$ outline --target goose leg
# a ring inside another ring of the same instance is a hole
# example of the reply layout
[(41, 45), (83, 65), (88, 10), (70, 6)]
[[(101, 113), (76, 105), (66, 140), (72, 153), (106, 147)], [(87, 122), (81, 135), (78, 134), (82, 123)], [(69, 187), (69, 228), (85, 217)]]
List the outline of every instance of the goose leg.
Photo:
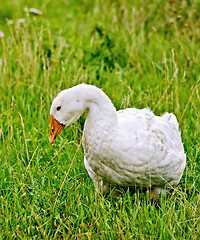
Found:
[(97, 185), (98, 187), (97, 192), (98, 190), (104, 195), (112, 194), (110, 195), (113, 197), (118, 197), (122, 196), (122, 191), (120, 191), (120, 189), (113, 187), (106, 183), (101, 180), (102, 181), (99, 181)]
[(163, 194), (161, 195), (165, 197), (166, 195), (166, 190), (158, 187), (154, 187), (154, 188), (150, 190), (150, 198), (153, 199), (159, 199), (160, 195), (161, 194)]

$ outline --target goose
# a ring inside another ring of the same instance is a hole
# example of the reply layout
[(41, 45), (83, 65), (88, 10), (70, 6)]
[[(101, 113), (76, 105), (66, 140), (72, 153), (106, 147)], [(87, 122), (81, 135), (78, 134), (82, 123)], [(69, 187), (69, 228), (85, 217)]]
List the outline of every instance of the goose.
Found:
[(110, 194), (113, 196), (120, 196), (122, 189), (147, 189), (151, 197), (157, 199), (161, 194), (165, 196), (168, 188), (178, 184), (183, 174), (186, 163), (186, 157), (177, 120), (173, 113), (166, 113), (161, 116), (157, 116), (148, 108), (141, 109), (133, 108), (128, 108), (117, 111), (108, 96), (100, 89), (93, 85), (85, 84), (80, 84), (71, 88), (61, 91), (53, 101), (50, 110), (50, 131), (49, 140), (51, 145), (61, 131), (66, 127), (72, 124), (82, 115), (85, 110), (88, 110), (87, 116), (84, 127), (82, 142), (84, 153), (84, 165), (89, 175), (93, 180), (96, 190), (103, 194)]

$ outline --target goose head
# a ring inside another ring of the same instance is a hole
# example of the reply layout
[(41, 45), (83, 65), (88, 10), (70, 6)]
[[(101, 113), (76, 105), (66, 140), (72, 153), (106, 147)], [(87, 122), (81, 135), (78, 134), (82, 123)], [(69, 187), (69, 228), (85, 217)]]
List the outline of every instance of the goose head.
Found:
[(61, 91), (53, 101), (50, 111), (51, 118), (50, 127), (50, 133), (49, 140), (51, 145), (55, 140), (61, 131), (66, 127), (74, 123), (80, 116), (84, 111), (86, 109), (85, 102), (81, 94), (77, 90), (77, 88), (72, 88)]

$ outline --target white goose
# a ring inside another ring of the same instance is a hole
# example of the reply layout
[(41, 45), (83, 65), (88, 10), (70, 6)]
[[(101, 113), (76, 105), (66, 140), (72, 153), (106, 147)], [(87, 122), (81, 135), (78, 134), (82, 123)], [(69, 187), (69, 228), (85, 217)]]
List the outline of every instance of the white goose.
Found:
[(158, 198), (161, 192), (165, 197), (166, 191), (166, 187), (178, 184), (182, 176), (186, 163), (186, 157), (180, 135), (178, 123), (176, 117), (171, 113), (166, 113), (160, 117), (155, 115), (147, 108), (143, 109), (129, 108), (123, 110), (117, 111), (108, 97), (104, 92), (95, 86), (85, 84), (81, 84), (71, 88), (61, 91), (53, 101), (50, 112), (51, 116), (50, 133), (50, 143), (52, 144), (62, 129), (68, 126), (76, 121), (87, 108), (88, 114), (85, 124), (83, 136), (84, 162), (86, 168), (90, 176), (94, 181), (96, 186), (103, 194), (111, 192), (113, 196), (119, 194), (119, 189), (128, 188), (148, 188), (152, 198)]

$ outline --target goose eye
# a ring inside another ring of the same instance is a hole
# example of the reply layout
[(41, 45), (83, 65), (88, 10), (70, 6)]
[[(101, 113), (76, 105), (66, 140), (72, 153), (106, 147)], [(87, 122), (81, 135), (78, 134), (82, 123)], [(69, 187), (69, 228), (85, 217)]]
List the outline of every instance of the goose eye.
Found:
[(61, 106), (59, 106), (55, 109), (57, 109), (58, 112), (61, 108)]

